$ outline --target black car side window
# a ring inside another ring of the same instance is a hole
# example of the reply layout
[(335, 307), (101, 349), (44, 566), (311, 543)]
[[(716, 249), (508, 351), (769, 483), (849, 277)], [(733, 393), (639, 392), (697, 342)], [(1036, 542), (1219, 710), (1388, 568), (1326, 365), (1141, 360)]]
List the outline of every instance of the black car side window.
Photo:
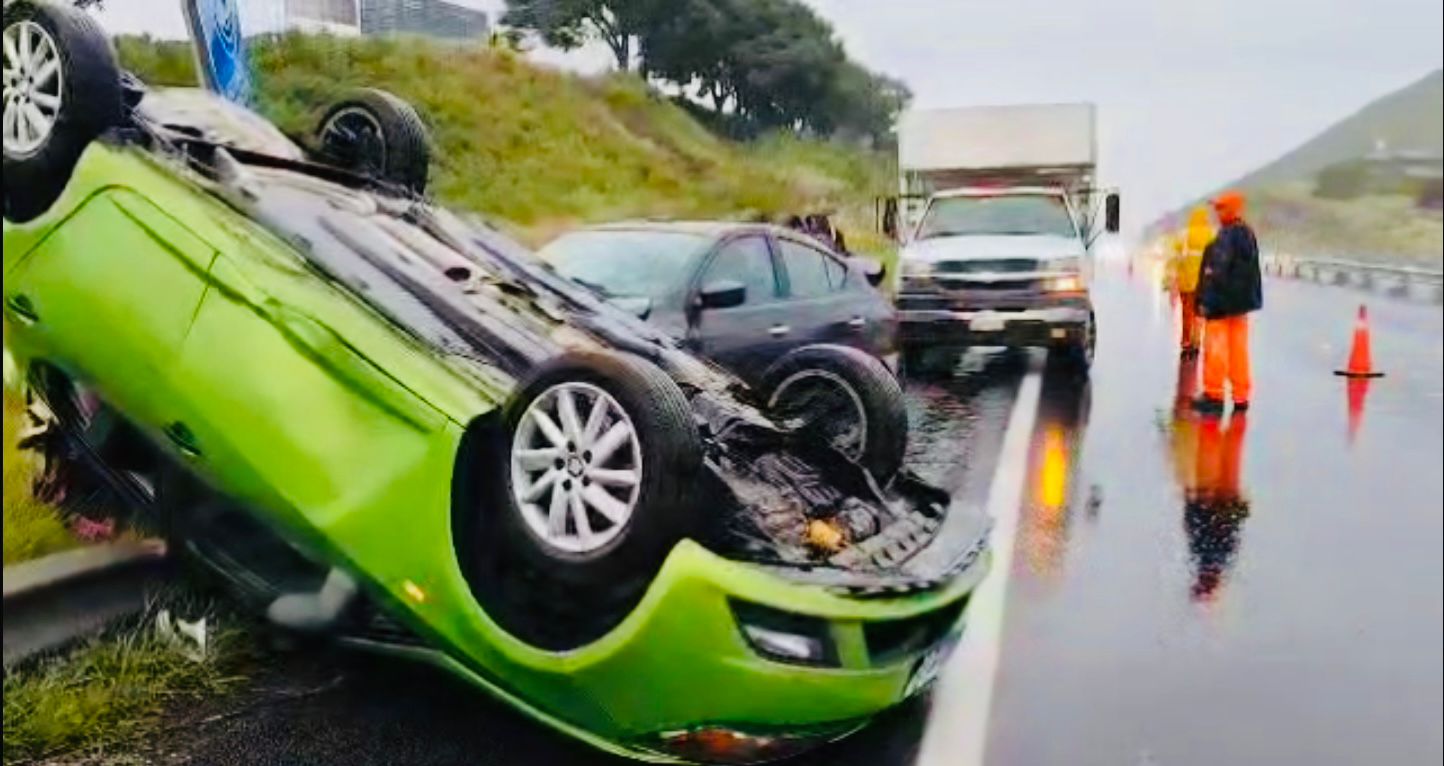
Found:
[(846, 274), (845, 268), (833, 258), (809, 246), (783, 239), (780, 242), (780, 249), (788, 276), (791, 297), (803, 299), (821, 297), (842, 289)]
[(777, 294), (777, 282), (770, 251), (765, 239), (760, 236), (747, 236), (727, 242), (715, 255), (708, 265), (701, 281), (701, 285), (722, 281), (738, 281), (746, 287), (746, 304), (764, 303), (774, 300)]

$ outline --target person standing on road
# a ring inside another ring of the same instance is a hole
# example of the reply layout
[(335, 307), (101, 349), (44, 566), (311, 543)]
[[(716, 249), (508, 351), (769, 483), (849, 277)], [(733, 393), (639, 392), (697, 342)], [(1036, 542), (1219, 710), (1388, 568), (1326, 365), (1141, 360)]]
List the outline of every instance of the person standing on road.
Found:
[(1213, 240), (1204, 250), (1197, 291), (1198, 308), (1205, 320), (1203, 394), (1197, 401), (1197, 407), (1201, 412), (1216, 413), (1223, 411), (1226, 385), (1230, 388), (1235, 411), (1248, 410), (1251, 394), (1248, 315), (1262, 307), (1262, 282), (1257, 241), (1254, 233), (1243, 218), (1245, 199), (1241, 193), (1229, 190), (1212, 202), (1221, 227)]
[(1173, 284), (1180, 307), (1181, 322), (1180, 337), (1180, 352), (1183, 357), (1198, 356), (1202, 324), (1197, 311), (1197, 290), (1204, 251), (1216, 236), (1211, 224), (1208, 211), (1201, 206), (1192, 212), (1186, 229), (1178, 238), (1173, 256), (1174, 262), (1171, 269)]

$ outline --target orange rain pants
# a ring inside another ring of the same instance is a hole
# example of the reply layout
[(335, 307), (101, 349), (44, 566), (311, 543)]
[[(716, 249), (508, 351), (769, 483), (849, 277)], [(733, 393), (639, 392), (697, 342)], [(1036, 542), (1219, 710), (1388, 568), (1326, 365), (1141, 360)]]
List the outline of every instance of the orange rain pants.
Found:
[(1250, 401), (1251, 385), (1249, 350), (1249, 327), (1247, 314), (1216, 319), (1209, 319), (1205, 322), (1203, 387), (1205, 396), (1222, 401), (1225, 397), (1225, 382), (1231, 387), (1232, 398), (1235, 403), (1246, 403)]
[(1180, 307), (1181, 324), (1180, 337), (1180, 349), (1191, 350), (1199, 347), (1199, 337), (1202, 319), (1197, 312), (1196, 298), (1197, 294), (1193, 292), (1180, 292), (1178, 296)]

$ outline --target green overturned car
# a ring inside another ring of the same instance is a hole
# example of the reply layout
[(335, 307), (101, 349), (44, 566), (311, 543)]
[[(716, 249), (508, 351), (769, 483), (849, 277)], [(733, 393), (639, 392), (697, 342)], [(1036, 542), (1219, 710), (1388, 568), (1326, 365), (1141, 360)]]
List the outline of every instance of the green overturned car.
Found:
[(127, 522), (163, 533), (184, 561), (207, 567), (279, 629), (440, 665), (539, 720), (606, 750), (652, 761), (757, 762), (785, 757), (856, 730), (877, 713), (926, 688), (962, 628), (967, 600), (987, 569), (987, 520), (903, 470), (867, 464), (880, 439), (899, 448), (900, 389), (883, 367), (854, 351), (818, 345), (797, 351), (759, 391), (683, 349), (656, 329), (555, 273), (497, 230), (427, 203), (425, 128), (410, 106), (380, 91), (362, 91), (327, 110), (314, 137), (292, 141), (256, 115), (201, 91), (148, 89), (118, 68), (107, 38), (79, 10), (19, 0), (4, 5), (4, 310), (8, 343), (42, 426), (26, 440), (47, 458), (42, 489), (67, 506), (102, 491)]

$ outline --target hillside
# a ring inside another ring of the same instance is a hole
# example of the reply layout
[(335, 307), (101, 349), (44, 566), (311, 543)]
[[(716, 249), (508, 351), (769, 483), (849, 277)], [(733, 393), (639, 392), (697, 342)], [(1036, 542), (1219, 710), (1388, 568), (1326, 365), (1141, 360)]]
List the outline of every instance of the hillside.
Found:
[[(1444, 221), (1438, 209), (1426, 209), (1405, 193), (1381, 193), (1377, 188), (1346, 199), (1328, 199), (1315, 195), (1317, 174), (1325, 168), (1365, 157), (1382, 141), (1391, 149), (1444, 151), (1444, 72), (1436, 70), (1418, 81), (1377, 99), (1293, 150), (1227, 186), (1245, 190), (1250, 199), (1248, 217), (1258, 231), (1263, 248), (1309, 256), (1398, 263), (1438, 268), (1444, 263)], [(1148, 229), (1150, 234), (1162, 233), (1160, 221)]]
[(1336, 123), (1300, 146), (1240, 179), (1232, 185), (1253, 188), (1283, 183), (1311, 180), (1319, 170), (1333, 163), (1363, 156), (1375, 148), (1377, 142), (1382, 141), (1393, 149), (1424, 149), (1444, 152), (1444, 70), (1436, 70), (1418, 81), (1375, 100), (1353, 114)]
[[(886, 192), (891, 182), (890, 158), (839, 145), (779, 135), (740, 145), (715, 137), (685, 112), (632, 77), (587, 78), (537, 67), (504, 50), (436, 44), (417, 39), (354, 39), (294, 35), (253, 43), (261, 111), (290, 133), (308, 133), (323, 108), (351, 87), (363, 85), (387, 89), (413, 102), (431, 128), (434, 141), (433, 191), (443, 201), (497, 218), (531, 241), (574, 223), (628, 217), (769, 217), (820, 205), (851, 212), (857, 234), (866, 242), (873, 194)], [(123, 64), (152, 85), (194, 85), (192, 52), (186, 45), (123, 37), (117, 44)]]

